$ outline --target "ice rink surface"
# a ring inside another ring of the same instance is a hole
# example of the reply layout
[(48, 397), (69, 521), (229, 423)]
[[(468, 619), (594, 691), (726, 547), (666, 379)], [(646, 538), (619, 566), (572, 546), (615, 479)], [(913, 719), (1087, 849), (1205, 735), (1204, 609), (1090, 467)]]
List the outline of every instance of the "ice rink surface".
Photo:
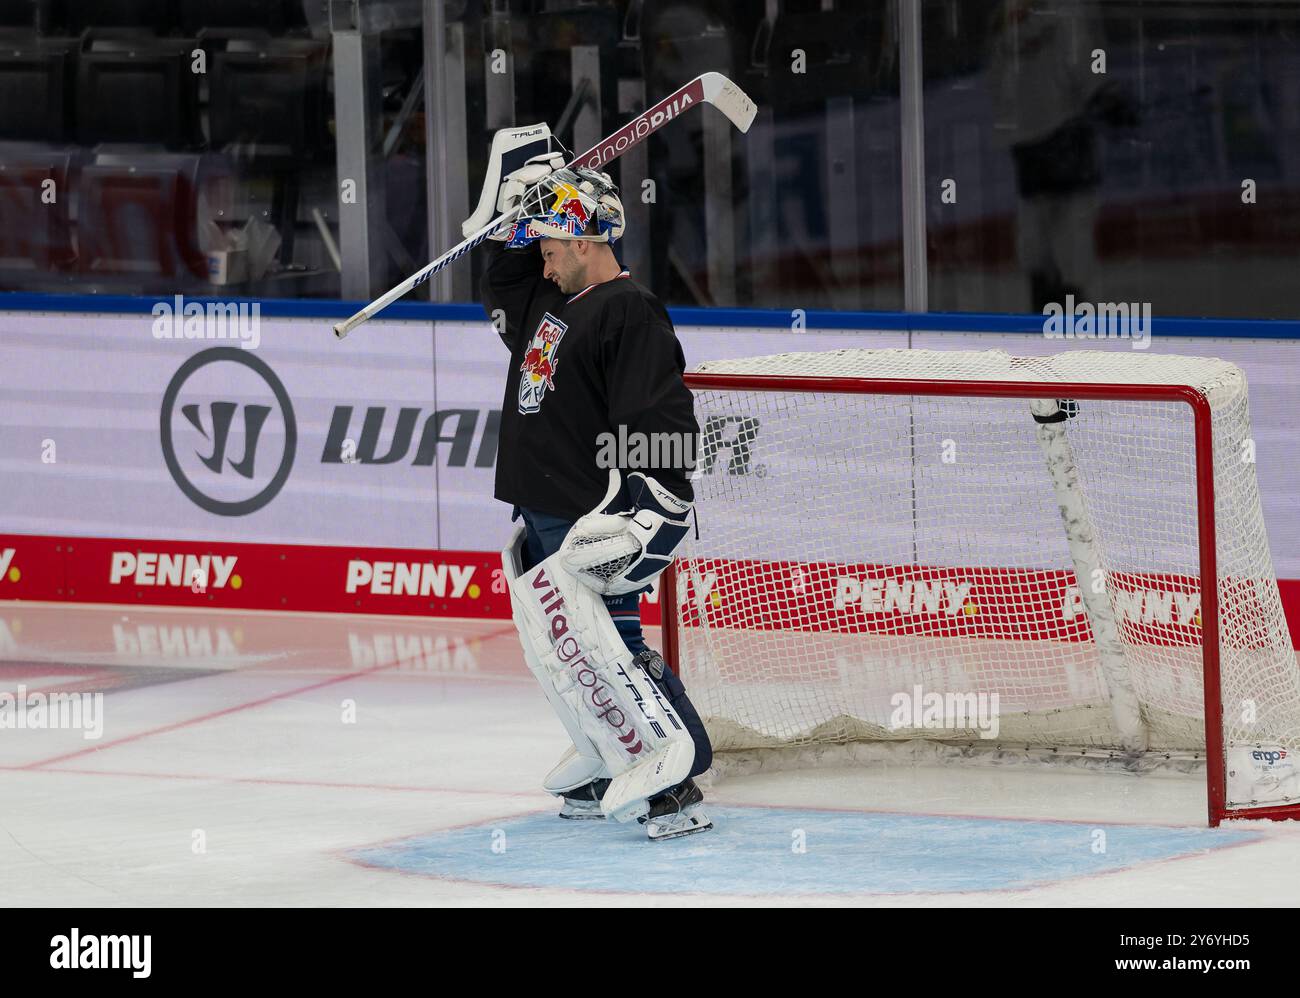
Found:
[(484, 905), (837, 905), (1230, 906), (1291, 905), (1300, 893), (1300, 823), (1236, 822), (1205, 828), (1205, 783), (1192, 777), (1131, 777), (1045, 770), (899, 766), (790, 772), (726, 779), (707, 790), (715, 830), (673, 841), (649, 844), (640, 826), (561, 821), (539, 781), (565, 747), (565, 735), (520, 659), (514, 627), (507, 623), (2, 602), (0, 606), (0, 693), (103, 692), (103, 735), (89, 740), (81, 730), (0, 729), (0, 896), (7, 906)]

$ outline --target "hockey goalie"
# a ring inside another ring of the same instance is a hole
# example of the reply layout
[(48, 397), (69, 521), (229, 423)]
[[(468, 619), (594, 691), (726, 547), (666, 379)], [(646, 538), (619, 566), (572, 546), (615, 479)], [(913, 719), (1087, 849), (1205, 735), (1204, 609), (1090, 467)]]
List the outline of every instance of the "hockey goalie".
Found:
[(467, 236), (520, 205), (523, 211), (486, 240), (481, 296), (487, 314), (510, 352), (495, 487), (496, 498), (511, 505), (517, 528), (502, 556), (524, 657), (573, 742), (543, 782), (546, 790), (562, 799), (561, 818), (640, 820), (653, 841), (710, 829), (694, 779), (711, 765), (712, 745), (682, 683), (643, 637), (638, 603), (686, 535), (692, 511), (691, 467), (602, 467), (600, 440), (639, 434), (698, 435), (691, 394), (683, 382), (684, 356), (665, 308), (620, 266), (612, 247), (625, 228), (622, 204), (608, 174), (582, 168), (567, 169), (562, 149), (545, 124), (499, 131), (493, 138), (483, 190), (475, 212), (462, 226)]

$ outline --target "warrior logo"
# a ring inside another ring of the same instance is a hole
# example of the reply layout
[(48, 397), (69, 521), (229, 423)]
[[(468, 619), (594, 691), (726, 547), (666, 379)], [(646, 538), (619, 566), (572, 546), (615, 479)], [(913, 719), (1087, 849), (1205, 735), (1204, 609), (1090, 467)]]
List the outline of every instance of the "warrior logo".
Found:
[(545, 313), (533, 337), (527, 346), (520, 368), (519, 398), (518, 405), (520, 414), (538, 412), (546, 391), (555, 389), (554, 379), (560, 342), (568, 327), (549, 313)]

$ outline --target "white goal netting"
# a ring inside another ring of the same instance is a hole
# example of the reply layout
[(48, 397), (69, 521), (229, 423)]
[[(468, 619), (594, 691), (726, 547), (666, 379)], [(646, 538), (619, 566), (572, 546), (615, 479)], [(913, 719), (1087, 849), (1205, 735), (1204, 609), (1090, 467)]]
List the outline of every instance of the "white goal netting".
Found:
[[(845, 350), (708, 363), (698, 373), (742, 376), (734, 386), (695, 389), (702, 441), (695, 484), (700, 534), (680, 551), (675, 578), (678, 659), (691, 694), (720, 750), (922, 738), (944, 742), (1194, 756), (1207, 751), (1205, 664), (1193, 406), (1179, 399), (1123, 399), (1121, 386), (1096, 399), (1014, 388), (1030, 384), (1190, 386), (1205, 395), (1212, 413), (1215, 546), (1220, 614), (1218, 643), (1222, 729), (1227, 808), (1300, 801), (1293, 757), (1300, 744), (1300, 679), (1273, 572), (1256, 484), (1245, 377), (1236, 366), (1214, 359), (1076, 351), (1045, 358), (1015, 358), (999, 351)], [(764, 378), (920, 379), (912, 394), (799, 389)], [(981, 384), (1010, 382), (1019, 397), (983, 397)]]

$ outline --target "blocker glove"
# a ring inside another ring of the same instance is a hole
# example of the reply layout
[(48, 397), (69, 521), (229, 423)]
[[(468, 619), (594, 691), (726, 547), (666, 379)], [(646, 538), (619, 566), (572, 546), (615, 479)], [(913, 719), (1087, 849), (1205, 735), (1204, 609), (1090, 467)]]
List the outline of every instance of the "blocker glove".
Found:
[(631, 509), (613, 512), (622, 485), (618, 469), (611, 469), (609, 490), (599, 506), (576, 521), (559, 550), (563, 563), (584, 584), (601, 595), (622, 595), (646, 588), (671, 562), (674, 552), (686, 536), (693, 504), (679, 498), (664, 488), (653, 478), (636, 471), (628, 475), (628, 490), (631, 501)]
[[(562, 148), (545, 123), (534, 125), (499, 130), (494, 136), (489, 154), (484, 183), (476, 209), (462, 224), (462, 231), (466, 238), (485, 226), (494, 218), (516, 207), (531, 187), (565, 164)], [(502, 240), (507, 239), (511, 229), (507, 224), (491, 235), (489, 239)]]

